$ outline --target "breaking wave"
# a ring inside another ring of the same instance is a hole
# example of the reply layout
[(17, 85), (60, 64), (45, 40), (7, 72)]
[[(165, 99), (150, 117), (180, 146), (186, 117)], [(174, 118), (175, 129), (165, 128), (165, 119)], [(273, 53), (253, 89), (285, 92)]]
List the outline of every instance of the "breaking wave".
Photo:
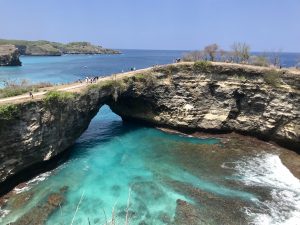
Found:
[(270, 154), (262, 154), (252, 158), (245, 158), (235, 163), (230, 163), (221, 165), (225, 168), (231, 168), (237, 170), (236, 174), (245, 185), (249, 186), (253, 186), (270, 189), (270, 193), (271, 199), (263, 201), (258, 201), (256, 209), (246, 208), (245, 211), (250, 220), (250, 224), (261, 225), (293, 225), (300, 224), (300, 182), (282, 163), (278, 155)]

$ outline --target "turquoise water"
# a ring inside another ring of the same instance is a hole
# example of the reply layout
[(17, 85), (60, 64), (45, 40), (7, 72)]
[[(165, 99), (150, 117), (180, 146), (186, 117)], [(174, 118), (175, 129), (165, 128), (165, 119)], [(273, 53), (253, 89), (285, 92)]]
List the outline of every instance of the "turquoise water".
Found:
[[(296, 225), (300, 220), (300, 183), (282, 163), (279, 156), (281, 149), (270, 150), (270, 145), (255, 145), (250, 140), (234, 141), (231, 145), (220, 143), (220, 139), (190, 137), (177, 134), (169, 134), (156, 129), (123, 122), (120, 117), (111, 112), (108, 106), (103, 106), (86, 131), (76, 142), (72, 148), (69, 160), (53, 170), (38, 176), (21, 188), (16, 188), (13, 195), (4, 207), (0, 207), (0, 224), (6, 224), (16, 220), (27, 213), (34, 212), (35, 207), (41, 207), (52, 193), (60, 193), (64, 198), (63, 202), (46, 220), (46, 225), (67, 224), (91, 224), (103, 224), (111, 219), (113, 209), (118, 225), (125, 223), (127, 203), (129, 198), (130, 225), (146, 224), (151, 225), (170, 224), (176, 214), (177, 200), (181, 199), (191, 204), (206, 224), (241, 224), (274, 225), (283, 224)], [(87, 74), (110, 74), (130, 67), (143, 68), (157, 63), (160, 64), (172, 62), (173, 58), (179, 57), (183, 52), (173, 51), (127, 51), (123, 55), (105, 56), (94, 56), (28, 57), (22, 58), (25, 66), (16, 68), (0, 68), (0, 77), (26, 78), (34, 82), (42, 80), (57, 83), (76, 80)], [(65, 189), (64, 193), (59, 191)]]
[[(82, 224), (104, 224), (111, 219), (113, 210), (117, 224), (125, 224), (127, 203), (129, 198), (130, 225), (147, 224), (159, 225), (168, 223), (174, 219), (178, 199), (186, 201), (203, 211), (203, 220), (208, 217), (207, 224), (218, 224), (219, 217), (211, 214), (213, 212), (221, 212), (225, 215), (229, 215), (230, 224), (237, 224), (239, 220), (235, 218), (232, 212), (241, 213), (247, 223), (242, 224), (292, 224), (299, 219), (300, 199), (300, 182), (287, 169), (275, 154), (267, 154), (255, 155), (244, 153), (238, 156), (234, 153), (238, 149), (224, 149), (219, 146), (221, 140), (212, 138), (197, 138), (175, 134), (169, 134), (153, 128), (148, 128), (133, 124), (123, 123), (120, 117), (111, 112), (108, 106), (103, 106), (98, 114), (93, 120), (88, 129), (77, 141), (72, 148), (70, 159), (54, 170), (41, 175), (28, 182), (24, 188), (14, 190), (16, 194), (8, 201), (7, 206), (1, 209), (5, 216), (0, 217), (0, 223), (5, 225), (26, 213), (30, 213), (34, 207), (42, 205), (51, 193), (59, 193), (62, 188), (68, 189), (63, 195), (65, 199), (61, 205), (46, 221), (46, 225), (61, 224)], [(290, 223), (277, 223), (283, 219), (293, 221)], [(261, 193), (268, 192), (274, 199), (265, 196)], [(223, 201), (227, 202), (224, 209)]]
[(198, 145), (214, 145), (219, 143), (219, 139), (202, 139), (165, 133), (153, 128), (147, 128), (131, 124), (123, 124), (121, 118), (111, 112), (108, 106), (104, 106), (94, 119), (89, 128), (73, 147), (71, 159), (50, 173), (46, 173), (42, 178), (47, 178), (41, 182), (40, 176), (28, 186), (32, 188), (26, 192), (34, 193), (34, 197), (28, 202), (24, 208), (19, 209), (8, 215), (6, 219), (17, 217), (25, 212), (30, 211), (32, 207), (41, 203), (50, 193), (57, 192), (64, 186), (68, 187), (65, 204), (50, 217), (46, 224), (59, 224), (64, 220), (68, 225), (71, 221), (76, 207), (83, 194), (83, 199), (80, 205), (80, 209), (75, 218), (75, 224), (82, 224), (88, 221), (96, 221), (100, 224), (105, 224), (104, 210), (109, 218), (114, 207), (117, 213), (117, 219), (120, 223), (126, 218), (122, 213), (126, 207), (130, 191), (130, 210), (135, 212), (131, 224), (137, 224), (144, 220), (149, 224), (165, 224), (158, 218), (161, 214), (171, 218), (175, 217), (176, 200), (181, 199), (193, 203), (194, 201), (191, 197), (176, 191), (168, 184), (169, 180), (178, 181), (217, 195), (234, 198), (240, 198), (246, 201), (256, 201), (256, 195), (228, 187), (208, 179), (192, 173), (185, 168), (177, 164), (176, 154), (182, 145), (196, 150)]

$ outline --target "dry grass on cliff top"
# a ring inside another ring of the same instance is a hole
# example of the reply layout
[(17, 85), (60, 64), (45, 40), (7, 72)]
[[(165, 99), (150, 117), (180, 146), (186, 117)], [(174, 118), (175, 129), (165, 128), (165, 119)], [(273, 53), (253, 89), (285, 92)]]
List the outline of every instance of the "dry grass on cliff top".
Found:
[(4, 88), (0, 89), (0, 98), (4, 98), (9, 97), (21, 95), (25, 93), (33, 92), (37, 92), (42, 88), (54, 86), (50, 83), (46, 82), (41, 82), (36, 84), (32, 84), (26, 80), (23, 80), (19, 82), (11, 81), (3, 81), (4, 85)]

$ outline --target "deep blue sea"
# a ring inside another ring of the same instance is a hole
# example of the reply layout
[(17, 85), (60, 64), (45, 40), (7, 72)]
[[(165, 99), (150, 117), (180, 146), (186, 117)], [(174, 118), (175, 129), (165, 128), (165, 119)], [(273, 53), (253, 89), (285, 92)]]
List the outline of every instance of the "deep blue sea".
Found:
[[(284, 166), (279, 157), (282, 150), (273, 147), (271, 152), (270, 145), (254, 145), (251, 141), (235, 140), (232, 145), (226, 145), (218, 138), (199, 138), (176, 134), (171, 134), (152, 128), (140, 126), (139, 124), (123, 123), (120, 117), (110, 111), (109, 106), (103, 106), (86, 131), (76, 142), (72, 148), (70, 159), (53, 170), (40, 175), (27, 182), (25, 186), (14, 190), (15, 195), (9, 199), (5, 207), (0, 208), (0, 224), (7, 224), (17, 219), (26, 213), (34, 212), (33, 208), (44, 204), (51, 193), (59, 193), (61, 189), (67, 190), (62, 194), (65, 199), (63, 203), (46, 221), (46, 225), (67, 224), (97, 224), (102, 225), (111, 220), (113, 213), (116, 220), (116, 225), (125, 224), (127, 207), (129, 205), (130, 225), (153, 225), (170, 224), (175, 215), (178, 199), (184, 200), (193, 206), (204, 224), (226, 224), (293, 225), (300, 224), (300, 181)], [(23, 67), (0, 68), (0, 78), (27, 79), (34, 82), (43, 81), (58, 83), (71, 82), (89, 75), (107, 75), (127, 70), (131, 67), (143, 68), (157, 64), (171, 63), (173, 59), (182, 56), (182, 51), (144, 51), (126, 50), (120, 55), (68, 55), (60, 57), (22, 57)]]

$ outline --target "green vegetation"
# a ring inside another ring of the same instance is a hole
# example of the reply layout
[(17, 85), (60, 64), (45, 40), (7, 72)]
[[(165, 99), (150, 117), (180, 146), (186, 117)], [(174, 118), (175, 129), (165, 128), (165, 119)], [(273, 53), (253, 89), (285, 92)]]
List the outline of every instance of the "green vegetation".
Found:
[(9, 120), (14, 118), (19, 111), (18, 107), (15, 105), (9, 104), (5, 104), (7, 105), (0, 105), (0, 121), (1, 119), (4, 120)]
[(270, 85), (274, 87), (279, 87), (281, 83), (281, 77), (280, 79), (281, 73), (275, 70), (268, 70), (270, 71), (266, 71), (266, 72), (263, 76), (265, 82)]
[(3, 81), (4, 85), (4, 88), (1, 88), (0, 91), (0, 98), (4, 98), (9, 97), (20, 95), (25, 93), (34, 92), (38, 91), (40, 88), (49, 87), (53, 85), (51, 84), (46, 82), (42, 82), (37, 84), (31, 84), (27, 81), (26, 80), (22, 80), (22, 81), (18, 83), (19, 82), (7, 81)]
[(139, 73), (134, 76), (134, 77), (139, 80), (141, 79), (145, 79), (146, 77), (146, 75), (142, 73)]
[(95, 46), (88, 42), (73, 42), (66, 44), (56, 42), (52, 42), (43, 40), (36, 41), (14, 40), (10, 40), (0, 39), (0, 45), (5, 44), (11, 44), (17, 46), (21, 55), (54, 55), (59, 56), (63, 54), (118, 54), (119, 52), (114, 50), (102, 48), (101, 46)]
[(68, 100), (73, 99), (77, 96), (75, 95), (77, 94), (68, 92), (60, 91), (53, 90), (48, 92), (45, 95), (44, 100), (46, 103), (55, 102), (64, 102)]
[(165, 74), (169, 76), (175, 74), (179, 72), (179, 68), (177, 66), (171, 65), (167, 65), (169, 66), (161, 66), (153, 69), (154, 72), (157, 72)]
[(199, 62), (195, 62), (193, 66), (193, 68), (194, 72), (199, 73), (201, 72), (208, 73), (212, 71), (212, 63), (208, 61), (197, 61)]

